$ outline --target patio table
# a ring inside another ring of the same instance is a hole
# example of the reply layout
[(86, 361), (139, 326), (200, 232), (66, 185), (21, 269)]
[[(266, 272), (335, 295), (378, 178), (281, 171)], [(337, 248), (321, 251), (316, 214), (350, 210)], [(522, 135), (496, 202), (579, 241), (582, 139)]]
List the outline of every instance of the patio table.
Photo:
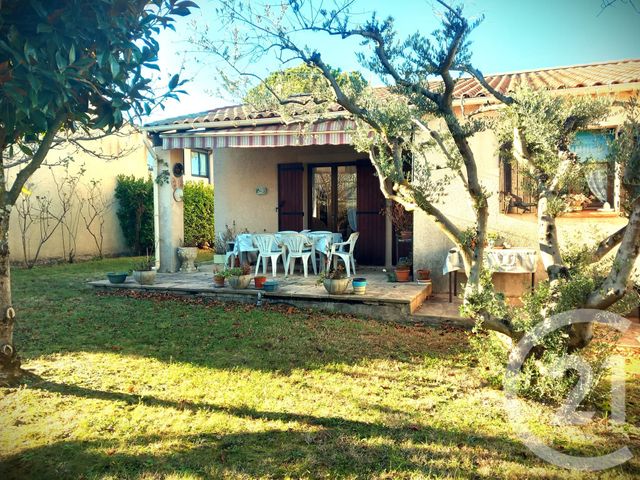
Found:
[[(501, 249), (493, 248), (486, 248), (484, 252), (485, 263), (492, 272), (505, 273), (524, 273), (531, 274), (531, 287), (533, 290), (535, 283), (535, 274), (537, 266), (537, 250), (528, 248), (505, 248)], [(461, 252), (456, 248), (452, 248), (448, 252), (443, 269), (443, 274), (449, 274), (449, 301), (451, 304), (453, 296), (457, 296), (457, 271), (465, 268)], [(453, 284), (453, 295), (452, 292), (452, 282)]]

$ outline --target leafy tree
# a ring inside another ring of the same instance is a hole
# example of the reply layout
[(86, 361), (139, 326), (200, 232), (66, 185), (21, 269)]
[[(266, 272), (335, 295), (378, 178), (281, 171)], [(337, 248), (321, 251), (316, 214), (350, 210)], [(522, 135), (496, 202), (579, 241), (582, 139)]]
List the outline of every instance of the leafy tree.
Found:
[[(159, 46), (154, 37), (164, 28), (171, 28), (176, 16), (186, 16), (196, 4), (187, 0), (55, 0), (44, 2), (37, 0), (3, 0), (0, 15), (0, 177), (3, 190), (0, 196), (0, 368), (2, 376), (9, 381), (20, 374), (20, 363), (13, 341), (15, 314), (11, 299), (8, 234), (10, 212), (27, 180), (42, 165), (56, 137), (61, 131), (74, 132), (95, 129), (111, 132), (122, 126), (126, 116), (147, 113), (165, 97), (176, 97), (183, 82), (175, 74), (168, 83), (169, 91), (160, 97), (152, 89), (149, 69), (160, 70), (156, 63)], [(6, 176), (7, 160), (18, 148), (26, 157), (12, 183), (8, 184)]]
[[(501, 138), (517, 159), (530, 167), (540, 192), (539, 204), (540, 250), (551, 281), (549, 302), (537, 301), (538, 313), (528, 318), (544, 318), (547, 313), (580, 307), (609, 308), (628, 293), (631, 272), (640, 250), (640, 203), (637, 187), (627, 188), (632, 201), (628, 227), (604, 241), (594, 254), (594, 260), (620, 244), (614, 263), (602, 281), (578, 281), (579, 285), (565, 282), (571, 275), (559, 252), (555, 218), (561, 211), (561, 187), (580, 167), (577, 157), (569, 151), (569, 145), (577, 130), (599, 121), (610, 107), (598, 100), (560, 98), (523, 90), (512, 96), (498, 91), (488, 84), (480, 70), (473, 65), (470, 50), (470, 35), (483, 19), (470, 21), (463, 14), (462, 7), (453, 7), (441, 0), (437, 0), (443, 11), (441, 25), (430, 37), (417, 32), (400, 41), (392, 18), (381, 20), (375, 14), (363, 23), (357, 23), (350, 12), (355, 0), (336, 2), (330, 11), (314, 1), (290, 0), (280, 9), (273, 4), (255, 6), (245, 0), (221, 0), (220, 14), (226, 29), (234, 34), (234, 49), (201, 41), (214, 53), (233, 66), (242, 58), (250, 58), (255, 66), (260, 58), (275, 53), (282, 62), (300, 61), (323, 75), (333, 91), (329, 99), (322, 89), (318, 96), (311, 92), (316, 103), (327, 108), (337, 101), (356, 121), (355, 148), (368, 154), (377, 172), (383, 194), (410, 210), (422, 210), (461, 251), (468, 280), (464, 293), (464, 312), (477, 320), (480, 326), (519, 340), (529, 327), (517, 317), (524, 312), (508, 307), (482, 274), (485, 243), (489, 218), (488, 199), (490, 193), (480, 181), (476, 156), (469, 140), (475, 135), (494, 126), (496, 115), (481, 109), (466, 115), (456, 115), (454, 109), (454, 89), (461, 75), (471, 76), (481, 84), (504, 110)], [(300, 32), (360, 40), (368, 49), (356, 54), (362, 65), (381, 79), (388, 87), (383, 91), (353, 82), (340, 83), (333, 70), (324, 61), (316, 40), (312, 46), (300, 42)], [(474, 211), (473, 242), (468, 242), (469, 233), (443, 211), (439, 203), (444, 187), (454, 183), (465, 188)], [(619, 162), (626, 167), (625, 179), (637, 171), (637, 136), (626, 135), (626, 148), (617, 149)], [(589, 327), (569, 331), (569, 345), (584, 346), (591, 337)], [(272, 105), (282, 112), (295, 113), (295, 107), (272, 94)], [(638, 117), (630, 116), (629, 131)], [(406, 165), (413, 160), (413, 170)]]
[[(291, 101), (293, 97), (313, 94), (313, 98), (317, 99), (323, 97), (333, 99), (333, 92), (330, 85), (320, 71), (303, 63), (297, 66), (270, 73), (264, 80), (250, 89), (243, 98), (243, 102), (257, 107), (272, 108), (274, 97), (281, 103)], [(343, 72), (339, 69), (328, 67), (339, 86), (344, 88), (353, 83), (357, 83), (363, 86), (367, 83), (359, 72)]]

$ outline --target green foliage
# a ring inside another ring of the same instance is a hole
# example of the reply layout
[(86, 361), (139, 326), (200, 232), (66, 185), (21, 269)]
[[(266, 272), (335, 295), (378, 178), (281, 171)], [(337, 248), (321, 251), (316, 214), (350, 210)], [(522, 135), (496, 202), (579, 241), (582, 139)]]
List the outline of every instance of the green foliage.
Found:
[(627, 193), (626, 204), (622, 206), (629, 213), (631, 204), (640, 194), (640, 96), (637, 95), (630, 98), (625, 105), (625, 121), (621, 127), (618, 136), (611, 146), (609, 160), (613, 162), (617, 162), (622, 168), (623, 174), (622, 179), (622, 183)]
[(212, 185), (201, 182), (186, 182), (184, 186), (184, 193), (183, 197), (184, 207), (184, 246), (201, 246), (205, 244), (214, 245), (215, 241), (214, 226), (214, 191)]
[(161, 28), (172, 27), (173, 17), (187, 15), (197, 5), (191, 1), (159, 0), (135, 0), (131, 1), (109, 0), (72, 0), (64, 2), (43, 2), (36, 0), (4, 0), (0, 14), (0, 72), (3, 93), (0, 97), (0, 116), (3, 122), (1, 146), (18, 144), (23, 149), (30, 149), (24, 143), (36, 141), (39, 135), (62, 126), (111, 130), (122, 126), (127, 113), (140, 114), (147, 112), (163, 98), (176, 97), (183, 82), (176, 75), (169, 81), (168, 92), (159, 99), (151, 88), (151, 79), (144, 75), (151, 69), (159, 70), (157, 59), (159, 46), (155, 38)]
[(153, 183), (151, 178), (143, 179), (132, 176), (118, 175), (115, 191), (115, 198), (118, 204), (117, 216), (128, 247), (135, 253), (144, 254), (154, 250), (153, 193)]

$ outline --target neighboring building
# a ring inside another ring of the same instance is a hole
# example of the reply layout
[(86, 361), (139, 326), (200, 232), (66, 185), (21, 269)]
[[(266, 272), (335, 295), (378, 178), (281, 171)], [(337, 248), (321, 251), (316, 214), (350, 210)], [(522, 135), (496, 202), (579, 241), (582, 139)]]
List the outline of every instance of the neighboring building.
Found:
[[(122, 174), (145, 178), (150, 174), (146, 160), (146, 150), (143, 145), (143, 137), (139, 132), (127, 126), (118, 135), (110, 135), (100, 139), (82, 143), (85, 149), (107, 155), (109, 160), (100, 159), (70, 145), (64, 145), (51, 150), (43, 166), (37, 170), (28, 182), (12, 212), (10, 230), (10, 249), (12, 262), (22, 262), (24, 258), (20, 216), (20, 210), (24, 211), (23, 202), (29, 200), (35, 220), (26, 232), (27, 243), (30, 257), (34, 255), (41, 238), (40, 223), (37, 219), (38, 197), (47, 197), (51, 202), (49, 209), (57, 217), (63, 210), (62, 203), (67, 201), (60, 198), (59, 193), (65, 195), (70, 192), (69, 185), (62, 185), (68, 173), (63, 165), (59, 165), (62, 160), (69, 158), (68, 168), (69, 178), (77, 178), (79, 182), (69, 203), (70, 207), (66, 220), (69, 230), (60, 226), (43, 245), (39, 255), (39, 260), (68, 258), (71, 248), (75, 257), (91, 257), (98, 254), (98, 249), (80, 214), (80, 209), (84, 209), (85, 216), (89, 219), (86, 202), (87, 188), (93, 181), (98, 181), (106, 202), (111, 205), (106, 211), (104, 217), (103, 254), (108, 255), (127, 253), (127, 249), (116, 214), (117, 208), (114, 198), (117, 174)], [(18, 168), (8, 169), (8, 181), (11, 182)], [(55, 218), (49, 218), (46, 228), (51, 229), (56, 222)], [(98, 220), (91, 227), (94, 233), (98, 234)], [(70, 235), (76, 238), (70, 242)], [(56, 165), (51, 168), (46, 165)]]
[[(322, 121), (302, 130), (299, 125), (285, 125), (275, 112), (257, 112), (246, 106), (234, 106), (148, 124), (143, 128), (154, 138), (157, 154), (169, 164), (185, 163), (187, 172), (193, 155), (190, 151), (206, 152), (212, 160), (213, 181), (215, 192), (215, 229), (219, 232), (229, 223), (255, 232), (304, 229), (340, 231), (345, 235), (354, 230), (361, 232), (355, 257), (361, 264), (390, 266), (397, 257), (395, 236), (388, 218), (379, 214), (386, 206), (367, 155), (355, 151), (351, 144), (349, 115), (338, 106)], [(640, 89), (640, 60), (620, 61), (486, 76), (487, 81), (501, 92), (510, 92), (517, 83), (527, 83), (535, 88), (545, 88), (559, 95), (609, 96), (624, 100)], [(490, 228), (507, 234), (513, 245), (537, 247), (537, 227), (534, 208), (527, 213), (513, 205), (516, 195), (525, 204), (528, 200), (519, 172), (501, 159), (494, 132), (486, 131), (471, 138), (482, 182), (493, 194), (490, 199)], [(620, 217), (620, 184), (604, 167), (585, 179), (594, 200), (584, 212), (565, 215), (558, 220), (560, 230), (592, 235), (594, 226), (606, 233), (616, 229), (626, 221)], [(415, 267), (429, 267), (434, 274), (436, 289), (443, 290), (446, 283), (440, 274), (451, 243), (425, 215), (416, 211), (413, 224), (413, 258)], [(488, 108), (497, 103), (473, 78), (458, 80), (455, 92), (457, 114), (467, 114), (481, 107)], [(606, 140), (621, 122), (621, 112), (617, 107), (600, 129), (579, 134), (575, 148), (601, 159)], [(160, 251), (162, 269), (175, 269), (174, 255), (169, 247), (180, 238), (179, 207), (169, 201), (165, 206), (167, 223), (161, 221), (158, 234), (167, 249)], [(472, 225), (473, 221), (472, 207), (459, 202), (463, 186), (455, 181), (449, 186), (449, 194), (441, 201), (441, 207), (456, 223)], [(159, 197), (171, 198), (171, 188), (179, 188), (181, 179), (173, 178), (165, 193), (159, 192)], [(514, 283), (510, 275), (503, 275), (504, 288)], [(601, 211), (606, 202), (614, 211)], [(198, 166), (207, 161), (198, 159)]]

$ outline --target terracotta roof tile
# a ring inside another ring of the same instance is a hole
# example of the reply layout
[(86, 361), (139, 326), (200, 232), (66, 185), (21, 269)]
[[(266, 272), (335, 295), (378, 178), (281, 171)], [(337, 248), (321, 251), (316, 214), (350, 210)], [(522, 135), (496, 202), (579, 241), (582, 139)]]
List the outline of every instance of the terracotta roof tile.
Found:
[[(484, 76), (488, 83), (502, 93), (513, 92), (516, 86), (521, 83), (526, 83), (536, 88), (555, 90), (612, 85), (627, 83), (640, 83), (640, 59), (625, 60), (564, 67), (560, 67), (500, 74), (494, 74)], [(235, 105), (199, 113), (147, 123), (147, 127), (159, 126), (184, 125), (192, 124), (269, 119), (277, 119), (280, 115), (271, 111), (258, 111), (247, 105)], [(458, 80), (454, 92), (454, 97), (475, 98), (489, 97), (490, 95), (475, 79), (466, 77)], [(335, 104), (330, 110), (334, 112), (344, 111), (341, 106)], [(299, 114), (309, 113), (307, 109), (301, 106)], [(436, 88), (440, 82), (434, 82), (432, 88)]]

